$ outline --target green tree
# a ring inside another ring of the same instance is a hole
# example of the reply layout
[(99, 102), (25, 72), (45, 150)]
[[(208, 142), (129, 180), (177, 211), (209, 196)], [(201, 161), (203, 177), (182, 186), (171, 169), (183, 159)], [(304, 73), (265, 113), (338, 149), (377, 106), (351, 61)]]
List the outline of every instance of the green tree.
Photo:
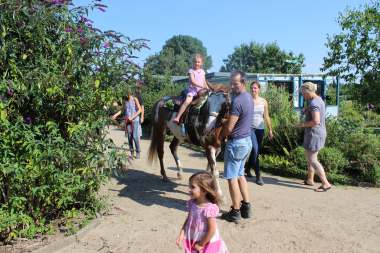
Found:
[(27, 1), (11, 0), (0, 0), (0, 240), (10, 240), (16, 237), (32, 237), (37, 233), (46, 233), (48, 223), (53, 219), (81, 211), (88, 213), (94, 213), (99, 205), (97, 192), (105, 178), (105, 172), (116, 168), (118, 155), (107, 138), (104, 130), (109, 120), (106, 109), (117, 95), (116, 91), (125, 86), (125, 80), (136, 74), (139, 70), (131, 60), (135, 51), (145, 46), (145, 40), (134, 41), (114, 31), (102, 31), (94, 27), (86, 14), (92, 9), (105, 10), (106, 6), (99, 1), (95, 1), (88, 7), (72, 6), (70, 1), (61, 0), (51, 1), (31, 0)]
[(379, 103), (380, 93), (380, 5), (380, 1), (376, 0), (370, 4), (365, 5), (357, 9), (349, 9), (339, 15), (338, 22), (341, 27), (342, 31), (338, 34), (332, 36), (328, 36), (326, 45), (329, 50), (328, 55), (324, 59), (323, 71), (327, 71), (333, 75), (338, 75), (349, 83), (357, 83), (356, 88), (352, 91), (359, 96), (355, 97), (364, 103)]
[(212, 61), (211, 56), (207, 55), (207, 50), (199, 39), (190, 36), (184, 35), (177, 35), (167, 40), (165, 44), (160, 52), (152, 56), (148, 57), (145, 66), (148, 70), (154, 74), (158, 74), (165, 75), (163, 74), (174, 75), (186, 75), (188, 70), (192, 65), (192, 56), (197, 53), (203, 54), (204, 60), (203, 69), (208, 70), (212, 65)]
[(233, 53), (224, 60), (225, 65), (221, 67), (221, 71), (228, 72), (238, 69), (246, 72), (255, 73), (301, 73), (301, 70), (304, 65), (304, 57), (302, 54), (296, 55), (292, 52), (286, 52), (280, 49), (277, 43), (273, 42), (268, 44), (261, 44), (254, 42), (247, 44), (243, 44), (235, 48)]

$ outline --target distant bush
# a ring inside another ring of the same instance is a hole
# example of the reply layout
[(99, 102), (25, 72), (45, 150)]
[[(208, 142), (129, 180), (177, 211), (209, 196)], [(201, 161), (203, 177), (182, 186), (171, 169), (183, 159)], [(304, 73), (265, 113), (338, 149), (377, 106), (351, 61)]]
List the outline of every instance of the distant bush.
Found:
[(264, 152), (269, 152), (280, 155), (288, 155), (294, 149), (301, 145), (303, 136), (301, 130), (294, 126), (299, 122), (299, 115), (295, 111), (292, 104), (289, 100), (289, 93), (284, 89), (274, 87), (270, 87), (263, 95), (268, 102), (270, 116), (272, 120), (272, 125), (274, 137), (272, 142), (265, 135), (263, 142)]
[(356, 104), (354, 101), (350, 100), (346, 101), (342, 101), (340, 104), (339, 109), (339, 117), (354, 123), (357, 125), (362, 126), (364, 125), (364, 117), (360, 109), (360, 105)]

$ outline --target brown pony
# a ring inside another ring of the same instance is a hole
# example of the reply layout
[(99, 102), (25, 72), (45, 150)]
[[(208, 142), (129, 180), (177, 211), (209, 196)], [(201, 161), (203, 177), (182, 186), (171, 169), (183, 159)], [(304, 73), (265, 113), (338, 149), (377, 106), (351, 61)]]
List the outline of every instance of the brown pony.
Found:
[(230, 104), (229, 87), (222, 84), (208, 84), (211, 90), (204, 98), (200, 98), (192, 103), (185, 114), (183, 115), (182, 120), (186, 127), (186, 134), (181, 133), (181, 126), (172, 122), (172, 118), (176, 115), (176, 112), (166, 107), (165, 104), (167, 100), (161, 99), (153, 105), (151, 142), (147, 159), (151, 162), (158, 156), (160, 164), (161, 172), (164, 181), (168, 181), (163, 162), (164, 148), (164, 143), (166, 131), (170, 130), (174, 136), (169, 146), (172, 154), (175, 160), (178, 171), (177, 174), (178, 178), (182, 178), (182, 167), (177, 152), (178, 145), (184, 142), (203, 147), (206, 153), (208, 161), (207, 169), (211, 171), (217, 181), (218, 190), (221, 195), (221, 192), (218, 180), (219, 175), (219, 171), (215, 169), (216, 162), (216, 158), (221, 148), (221, 143), (218, 138), (221, 132), (223, 123), (229, 111)]

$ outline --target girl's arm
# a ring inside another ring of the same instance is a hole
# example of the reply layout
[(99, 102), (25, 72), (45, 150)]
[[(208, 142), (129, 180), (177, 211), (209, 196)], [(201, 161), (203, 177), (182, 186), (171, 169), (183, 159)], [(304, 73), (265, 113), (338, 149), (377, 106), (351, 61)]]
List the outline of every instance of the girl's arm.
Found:
[(142, 111), (141, 106), (137, 98), (135, 97), (133, 97), (133, 98), (138, 109), (135, 113), (131, 118), (131, 120), (135, 119), (141, 112)]
[(184, 238), (184, 231), (186, 224), (188, 220), (189, 214), (188, 215), (185, 221), (182, 226), (179, 234), (176, 240), (177, 247), (178, 246), (180, 246)]
[(189, 73), (190, 80), (192, 85), (199, 87), (204, 88), (204, 85), (200, 84), (197, 83), (195, 79), (195, 77), (193, 73)]
[(111, 117), (113, 119), (111, 120), (116, 120), (118, 116), (123, 112), (121, 110), (119, 111)]
[(264, 104), (264, 119), (267, 126), (269, 130), (269, 139), (272, 139), (273, 138), (273, 134), (272, 129), (271, 120), (269, 114), (269, 108), (268, 104), (266, 100), (263, 101), (265, 101)]
[[(206, 234), (202, 239), (202, 240), (196, 243), (196, 248), (198, 251), (202, 249), (211, 239), (212, 237), (215, 233), (217, 225), (215, 217), (209, 217), (208, 219), (207, 217), (208, 229), (208, 230)], [(198, 250), (198, 246), (200, 247)]]

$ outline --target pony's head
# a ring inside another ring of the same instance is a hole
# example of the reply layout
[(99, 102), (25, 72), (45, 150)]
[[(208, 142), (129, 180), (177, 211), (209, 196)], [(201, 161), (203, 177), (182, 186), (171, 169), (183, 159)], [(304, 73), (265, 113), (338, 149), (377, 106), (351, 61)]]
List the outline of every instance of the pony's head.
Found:
[(208, 113), (209, 111), (208, 120), (206, 126), (206, 132), (209, 132), (216, 129), (217, 128), (221, 127), (223, 120), (224, 119), (225, 119), (229, 112), (230, 104), (230, 98), (229, 93), (219, 92), (215, 92), (211, 93), (208, 99)]

